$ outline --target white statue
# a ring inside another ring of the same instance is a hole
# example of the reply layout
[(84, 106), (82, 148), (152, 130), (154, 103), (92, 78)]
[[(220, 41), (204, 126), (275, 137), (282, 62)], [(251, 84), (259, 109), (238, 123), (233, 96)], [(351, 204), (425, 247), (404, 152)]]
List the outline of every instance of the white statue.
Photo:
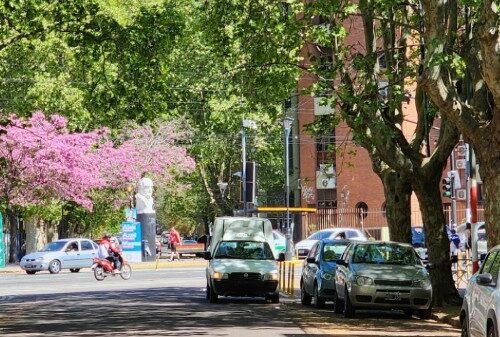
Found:
[(144, 177), (139, 180), (138, 186), (138, 193), (135, 195), (136, 203), (137, 214), (148, 214), (155, 213), (154, 206), (153, 208), (154, 201), (152, 196), (153, 192), (153, 181), (149, 178)]

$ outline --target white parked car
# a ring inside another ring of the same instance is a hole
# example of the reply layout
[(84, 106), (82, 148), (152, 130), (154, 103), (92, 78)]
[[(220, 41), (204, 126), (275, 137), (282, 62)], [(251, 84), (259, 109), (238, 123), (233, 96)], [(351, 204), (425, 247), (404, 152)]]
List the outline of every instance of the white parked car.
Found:
[(314, 244), (318, 241), (324, 239), (344, 239), (353, 240), (364, 241), (368, 240), (367, 236), (360, 229), (352, 228), (342, 228), (330, 228), (321, 230), (316, 232), (312, 234), (306, 239), (299, 242), (295, 245), (296, 256), (299, 258), (306, 258)]
[(468, 283), (460, 315), (460, 320), (462, 328), (462, 337), (499, 337), (500, 317), (500, 245), (498, 245), (489, 252), (480, 269), (476, 274), (472, 276)]
[(98, 250), (98, 245), (90, 239), (71, 238), (54, 241), (48, 244), (40, 251), (28, 254), (23, 257), (20, 262), (21, 269), (25, 270), (27, 274), (34, 274), (38, 271), (47, 270), (53, 274), (57, 274), (63, 269), (70, 269), (71, 272), (77, 272), (82, 268), (90, 268), (93, 263), (93, 259), (96, 255)]

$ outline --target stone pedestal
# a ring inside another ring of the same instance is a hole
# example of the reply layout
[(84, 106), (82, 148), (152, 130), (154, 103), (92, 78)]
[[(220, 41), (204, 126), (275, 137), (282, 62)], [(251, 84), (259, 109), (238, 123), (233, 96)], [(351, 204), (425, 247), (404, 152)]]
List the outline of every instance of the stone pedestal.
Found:
[[(143, 213), (141, 214), (137, 214), (137, 221), (141, 223), (141, 232), (143, 247), (142, 254), (143, 262), (148, 261), (154, 261), (156, 258), (156, 248), (155, 244), (156, 232), (156, 213)], [(149, 249), (150, 255), (146, 254), (145, 251), (146, 245)]]

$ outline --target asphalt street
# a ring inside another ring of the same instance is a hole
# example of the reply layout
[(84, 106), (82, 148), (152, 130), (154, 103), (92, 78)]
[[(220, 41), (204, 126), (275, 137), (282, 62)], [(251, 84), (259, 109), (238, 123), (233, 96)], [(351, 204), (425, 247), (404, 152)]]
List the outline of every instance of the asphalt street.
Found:
[(261, 299), (222, 298), (218, 304), (208, 304), (205, 299), (205, 279), (203, 267), (181, 268), (170, 267), (157, 270), (135, 270), (131, 279), (126, 281), (118, 277), (110, 277), (101, 282), (96, 281), (91, 273), (85, 270), (75, 274), (66, 272), (55, 275), (44, 273), (29, 275), (18, 273), (0, 275), (0, 336), (7, 336), (139, 336), (236, 336), (240, 337), (277, 336), (289, 337), (302, 335), (321, 336), (426, 336), (459, 337), (459, 332), (449, 326), (432, 321), (405, 318), (400, 312), (360, 312), (355, 319), (346, 320), (339, 315), (333, 315), (331, 307), (320, 310), (300, 305), (297, 298), (282, 298), (281, 304), (269, 304)]

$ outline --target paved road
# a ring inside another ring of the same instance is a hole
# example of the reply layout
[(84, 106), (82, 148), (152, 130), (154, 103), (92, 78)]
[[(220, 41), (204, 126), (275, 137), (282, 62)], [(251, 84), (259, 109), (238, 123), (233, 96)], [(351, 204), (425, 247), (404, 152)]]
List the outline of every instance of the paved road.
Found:
[(170, 268), (158, 270), (135, 270), (131, 280), (125, 281), (118, 277), (108, 278), (102, 282), (97, 282), (91, 273), (83, 271), (77, 274), (66, 272), (55, 275), (40, 273), (35, 275), (15, 274), (0, 275), (0, 336), (124, 336), (236, 336), (240, 337), (281, 336), (291, 337), (305, 334), (315, 336), (424, 336), (459, 337), (458, 331), (431, 321), (424, 322), (417, 319), (407, 319), (398, 313), (358, 313), (356, 319), (346, 320), (332, 313), (331, 308), (320, 310), (301, 306), (296, 299), (283, 299), (281, 304), (268, 304), (259, 299), (221, 299), (221, 303), (209, 305), (205, 300), (205, 281), (203, 268)]

